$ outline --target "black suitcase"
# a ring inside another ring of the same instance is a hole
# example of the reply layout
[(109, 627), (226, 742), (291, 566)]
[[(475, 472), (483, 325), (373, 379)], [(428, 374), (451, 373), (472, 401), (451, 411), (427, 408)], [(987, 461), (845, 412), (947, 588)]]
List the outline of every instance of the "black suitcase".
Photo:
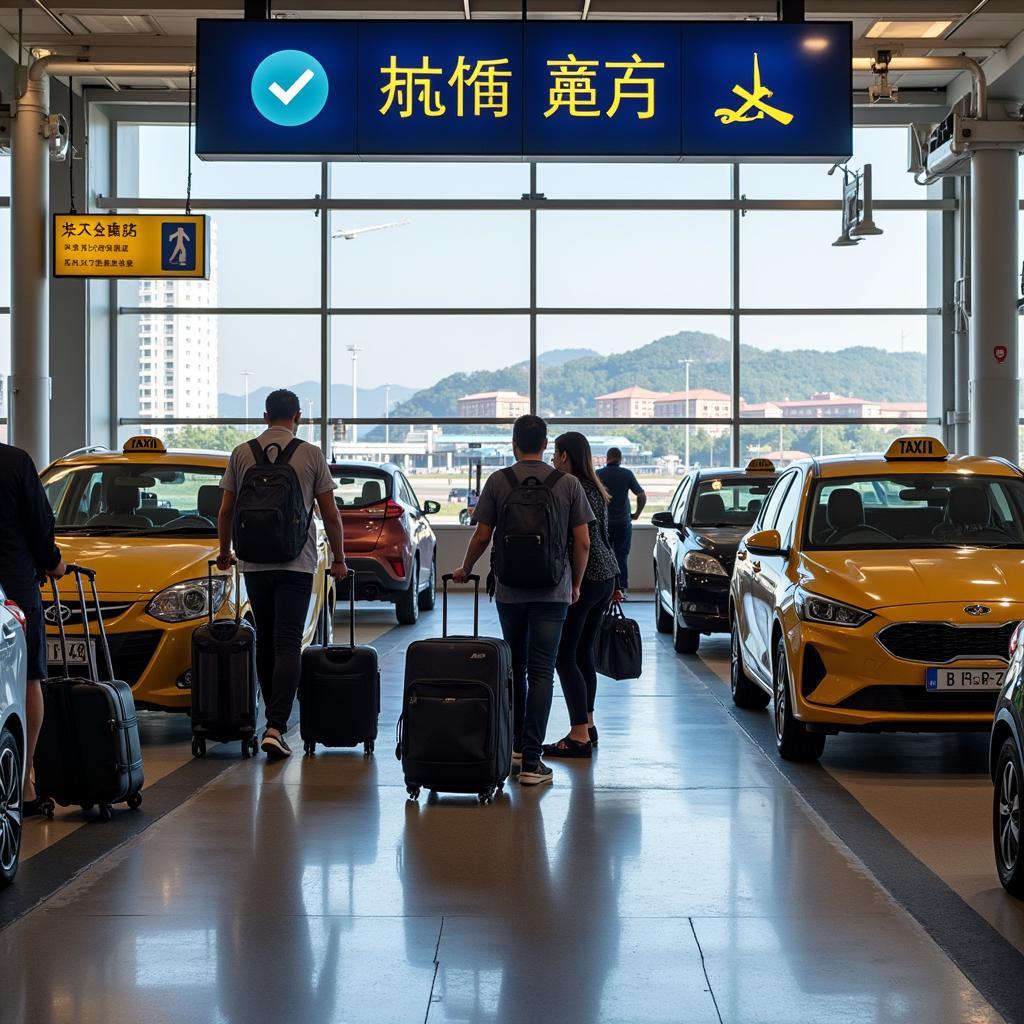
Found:
[[(138, 720), (130, 686), (115, 678), (93, 570), (69, 564), (67, 570), (74, 575), (80, 603), (87, 677), (71, 677), (68, 661), (68, 649), (59, 593), (53, 581), (53, 603), (59, 634), (64, 675), (43, 681), (44, 719), (34, 758), (35, 784), (48, 818), (53, 816), (53, 802), (65, 806), (77, 805), (88, 811), (96, 806), (103, 821), (112, 819), (112, 804), (125, 803), (134, 810), (141, 806), (144, 775)], [(108, 679), (102, 681), (90, 631), (83, 577), (88, 578), (97, 618), (97, 637)]]
[(510, 649), (504, 640), (479, 636), (479, 576), (468, 577), (474, 584), (474, 635), (470, 637), (448, 637), (448, 585), (453, 576), (443, 576), (443, 638), (417, 641), (409, 646), (406, 659), (403, 711), (398, 724), (397, 757), (401, 760), (409, 797), (417, 800), (422, 787), (436, 792), (475, 793), (483, 804), (491, 801), (503, 788), (511, 768), (512, 742), (512, 670)]
[[(300, 731), (306, 756), (313, 756), (317, 743), (329, 747), (350, 747), (362, 744), (365, 756), (372, 755), (377, 734), (380, 705), (380, 675), (377, 651), (372, 647), (355, 645), (355, 601), (354, 572), (349, 571), (350, 641), (349, 646), (326, 644), (309, 646), (302, 654), (301, 674), (298, 692), (300, 708)], [(322, 636), (328, 638), (328, 604), (324, 590)]]
[[(234, 620), (215, 620), (212, 600), (208, 601), (209, 621), (195, 630), (192, 636), (192, 677), (191, 698), (192, 752), (195, 757), (205, 757), (207, 741), (227, 742), (241, 740), (243, 758), (258, 752), (257, 722), (259, 707), (256, 664), (255, 629), (241, 618), (240, 576), (237, 563), (233, 561), (235, 613)], [(208, 563), (208, 576), (211, 596), (214, 561)]]

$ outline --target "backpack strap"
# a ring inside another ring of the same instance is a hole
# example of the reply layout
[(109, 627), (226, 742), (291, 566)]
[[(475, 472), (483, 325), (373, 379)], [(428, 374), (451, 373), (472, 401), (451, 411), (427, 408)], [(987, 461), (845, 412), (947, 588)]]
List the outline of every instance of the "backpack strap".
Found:
[(559, 481), (565, 474), (554, 468), (547, 476), (543, 482), (543, 485), (551, 491)]
[(520, 486), (519, 480), (511, 466), (506, 468), (501, 471), (511, 487), (516, 488)]
[(304, 443), (301, 439), (296, 437), (282, 450), (279, 450), (279, 455), (274, 465), (287, 465), (297, 449)]
[(248, 441), (248, 445), (254, 457), (256, 465), (260, 466), (268, 464), (268, 460), (265, 451), (256, 439), (252, 439)]

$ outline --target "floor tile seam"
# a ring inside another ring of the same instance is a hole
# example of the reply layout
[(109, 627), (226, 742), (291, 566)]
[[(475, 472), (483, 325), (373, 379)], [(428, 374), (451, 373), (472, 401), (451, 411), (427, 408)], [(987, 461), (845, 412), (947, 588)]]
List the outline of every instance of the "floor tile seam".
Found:
[(693, 918), (687, 918), (690, 928), (700, 959), (701, 967), (707, 988), (707, 991), (711, 998), (719, 1024), (723, 1024), (722, 1014), (708, 973), (705, 955), (695, 928)]
[[(954, 949), (922, 921), (905, 900), (896, 894), (892, 889), (854, 848), (846, 836), (808, 800), (802, 779), (799, 788), (796, 782), (768, 752), (755, 736), (702, 676), (697, 676), (729, 718), (733, 720), (749, 742), (787, 785), (808, 818), (832, 847), (862, 873), (909, 923), (916, 932), (959, 972), (966, 982), (1010, 1024), (1024, 1024), (1024, 997), (1016, 996), (1013, 1007), (1008, 1007), (1001, 991), (994, 991), (985, 979), (976, 979), (971, 969), (975, 960)], [(931, 878), (918, 884), (918, 888), (927, 886), (933, 897), (936, 884), (944, 890), (947, 898), (959, 904), (963, 914), (968, 915), (976, 927), (991, 934), (991, 938), (1024, 965), (1024, 955), (925, 864), (908, 849), (880, 822), (829, 772), (826, 778), (805, 788), (827, 799), (839, 791), (856, 806), (842, 819), (849, 828), (856, 828), (853, 818), (857, 811), (866, 816), (910, 859), (917, 871)], [(719, 688), (726, 685), (712, 669), (705, 667)]]

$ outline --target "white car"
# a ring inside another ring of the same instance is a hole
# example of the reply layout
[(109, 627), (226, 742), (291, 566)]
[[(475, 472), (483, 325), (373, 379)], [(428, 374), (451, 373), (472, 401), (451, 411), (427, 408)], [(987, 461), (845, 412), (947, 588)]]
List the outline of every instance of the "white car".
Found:
[(26, 728), (25, 709), (26, 687), (26, 648), (23, 616), (20, 609), (0, 591), (0, 889), (6, 888), (13, 881), (18, 868), (22, 834), (22, 791), (26, 768), (25, 744)]

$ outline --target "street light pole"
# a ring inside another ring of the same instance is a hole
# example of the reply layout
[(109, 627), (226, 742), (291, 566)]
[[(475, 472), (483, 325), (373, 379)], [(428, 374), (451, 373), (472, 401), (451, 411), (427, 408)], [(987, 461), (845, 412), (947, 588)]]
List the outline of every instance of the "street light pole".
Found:
[(254, 375), (254, 371), (241, 371), (241, 375), (243, 380), (244, 398), (244, 419), (248, 421), (250, 413), (249, 399), (250, 389), (250, 378)]
[(392, 385), (388, 383), (385, 386), (385, 444), (387, 450), (390, 442), (389, 431), (390, 403), (390, 393)]
[[(357, 389), (358, 385), (357, 368), (357, 364), (358, 354), (363, 350), (358, 346), (353, 344), (347, 346), (347, 351), (351, 354), (352, 362), (352, 420), (357, 419), (358, 413), (358, 398)], [(352, 428), (352, 442), (356, 443), (358, 439), (358, 427), (353, 423)]]
[[(690, 366), (693, 361), (692, 357), (678, 360), (679, 365), (685, 366), (685, 374), (684, 413), (688, 418), (690, 406)], [(685, 426), (685, 464), (687, 472), (690, 468), (690, 425), (688, 422)]]

